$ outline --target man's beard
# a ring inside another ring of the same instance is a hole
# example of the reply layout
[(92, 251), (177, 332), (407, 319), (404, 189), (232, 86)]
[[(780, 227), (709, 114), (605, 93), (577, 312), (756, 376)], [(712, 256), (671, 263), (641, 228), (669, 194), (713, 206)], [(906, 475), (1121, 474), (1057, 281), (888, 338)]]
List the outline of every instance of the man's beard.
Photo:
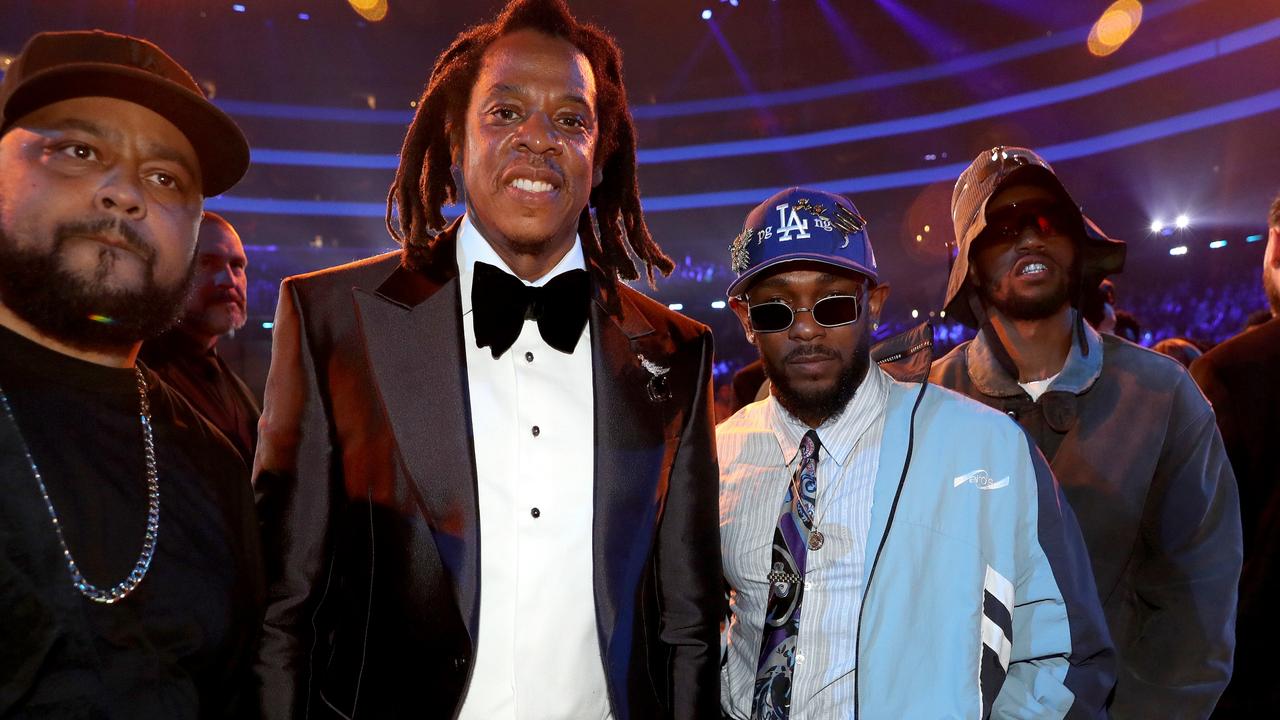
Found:
[(1273, 269), (1269, 266), (1265, 266), (1262, 273), (1262, 280), (1265, 293), (1273, 316), (1280, 317), (1280, 287), (1278, 287), (1276, 277), (1277, 271)]
[(22, 248), (0, 226), (0, 299), (10, 310), (44, 334), (67, 345), (85, 350), (97, 351), (126, 347), (159, 334), (172, 325), (182, 310), (183, 300), (195, 269), (194, 255), (183, 278), (168, 288), (155, 281), (155, 254), (147, 254), (141, 289), (119, 290), (105, 288), (102, 284), (107, 268), (100, 264), (91, 280), (65, 269), (59, 256), (69, 238), (113, 231), (131, 244), (145, 248), (146, 244), (129, 225), (114, 221), (61, 223), (54, 229), (52, 246), (46, 251)]
[[(978, 286), (980, 297), (985, 305), (996, 308), (1002, 314), (1011, 320), (1024, 321), (1042, 320), (1051, 317), (1061, 310), (1070, 301), (1069, 287), (1070, 279), (1064, 279), (1051, 293), (1037, 297), (1021, 297), (1010, 291), (1005, 298), (997, 297), (995, 281), (987, 280), (980, 282)], [(1073, 278), (1075, 273), (1068, 273), (1068, 278)]]
[(179, 325), (188, 332), (211, 337), (218, 337), (238, 331), (246, 324), (247, 316), (246, 307), (236, 299), (227, 298), (227, 302), (234, 302), (237, 311), (234, 315), (228, 304), (220, 298), (212, 302), (205, 302), (194, 312), (187, 311), (181, 318)]
[[(774, 389), (774, 395), (781, 406), (797, 419), (817, 419), (821, 424), (838, 417), (852, 399), (865, 377), (870, 365), (870, 333), (862, 332), (850, 358), (846, 360), (842, 353), (828, 346), (800, 346), (791, 351), (776, 365), (762, 354), (763, 368)], [(785, 371), (786, 363), (800, 357), (830, 357), (841, 363), (841, 370), (834, 384), (829, 388), (810, 391), (800, 391), (791, 385)]]

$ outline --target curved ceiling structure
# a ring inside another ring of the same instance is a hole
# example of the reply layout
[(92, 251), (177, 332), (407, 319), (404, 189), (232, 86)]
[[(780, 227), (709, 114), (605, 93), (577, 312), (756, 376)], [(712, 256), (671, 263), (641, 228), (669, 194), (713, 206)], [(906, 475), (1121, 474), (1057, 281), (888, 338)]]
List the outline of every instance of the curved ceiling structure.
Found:
[[(1188, 212), (1222, 229), (1258, 225), (1280, 180), (1280, 75), (1280, 21), (1271, 0), (1150, 0), (1133, 38), (1107, 57), (1091, 56), (1084, 42), (1106, 2), (1015, 4), (987, 0), (959, 5), (947, 0), (741, 0), (736, 8), (713, 0), (654, 0), (645, 3), (569, 0), (576, 10), (612, 30), (626, 54), (628, 88), (641, 142), (641, 186), (654, 235), (689, 270), (664, 283), (660, 295), (680, 295), (700, 304), (723, 292), (725, 249), (748, 208), (780, 187), (802, 183), (853, 195), (870, 220), (885, 273), (909, 303), (927, 305), (945, 271), (949, 186), (973, 155), (994, 144), (1027, 144), (1044, 151), (1103, 228), (1132, 240), (1131, 257), (1164, 250), (1146, 229), (1154, 214)], [(200, 0), (160, 9), (127, 0), (9, 0), (0, 32), (0, 53), (14, 53), (28, 34), (45, 29), (93, 26), (150, 37), (188, 65), (242, 125), (254, 146), (252, 170), (238, 188), (208, 203), (248, 229), (250, 243), (284, 249), (334, 243), (359, 255), (389, 245), (382, 219), (402, 133), (434, 56), (457, 30), (491, 12), (500, 1), (390, 0), (387, 21), (368, 24), (340, 4), (294, 0), (240, 0), (245, 12), (232, 12), (231, 3)]]

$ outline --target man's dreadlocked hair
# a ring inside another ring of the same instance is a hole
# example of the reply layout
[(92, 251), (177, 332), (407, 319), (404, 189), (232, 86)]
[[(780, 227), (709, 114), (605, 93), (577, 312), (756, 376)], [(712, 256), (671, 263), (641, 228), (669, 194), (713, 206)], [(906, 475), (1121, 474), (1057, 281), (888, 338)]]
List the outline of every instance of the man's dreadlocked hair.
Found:
[(599, 130), (596, 158), (603, 177), (589, 197), (596, 216), (593, 223), (590, 207), (583, 210), (578, 229), (586, 254), (607, 273), (634, 280), (639, 276), (629, 250), (645, 263), (649, 283), (653, 285), (655, 268), (667, 276), (675, 266), (652, 238), (642, 216), (636, 172), (636, 136), (623, 84), (621, 52), (611, 37), (596, 25), (577, 21), (562, 0), (513, 0), (496, 19), (463, 32), (437, 59), (400, 153), (400, 165), (388, 195), (386, 223), (391, 235), (404, 245), (408, 267), (419, 269), (427, 267), (432, 251), (432, 237), (445, 227), (441, 206), (458, 201), (458, 189), (451, 171), (451, 139), (463, 133), (465, 114), (485, 50), (497, 39), (518, 30), (531, 29), (565, 40), (576, 47), (588, 60), (596, 81)]

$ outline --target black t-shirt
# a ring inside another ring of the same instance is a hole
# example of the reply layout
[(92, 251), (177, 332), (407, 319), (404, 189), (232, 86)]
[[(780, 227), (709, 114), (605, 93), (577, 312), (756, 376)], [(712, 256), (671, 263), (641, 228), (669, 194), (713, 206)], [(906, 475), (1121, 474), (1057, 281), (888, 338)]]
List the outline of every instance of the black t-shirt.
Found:
[(166, 718), (241, 717), (262, 618), (263, 586), (258, 530), (247, 469), (229, 442), (172, 390), (146, 370), (158, 467), (160, 505), (157, 547), (145, 579), (128, 597), (112, 605), (93, 602), (74, 588), (38, 484), (21, 450), (25, 444), (41, 473), (71, 554), (87, 580), (103, 590), (123, 581), (141, 555), (148, 503), (139, 396), (134, 370), (106, 367), (70, 358), (0, 328), (0, 385), (8, 398), (17, 427), (0, 411), (0, 612), (0, 631), (11, 648), (0, 651), (0, 717)]

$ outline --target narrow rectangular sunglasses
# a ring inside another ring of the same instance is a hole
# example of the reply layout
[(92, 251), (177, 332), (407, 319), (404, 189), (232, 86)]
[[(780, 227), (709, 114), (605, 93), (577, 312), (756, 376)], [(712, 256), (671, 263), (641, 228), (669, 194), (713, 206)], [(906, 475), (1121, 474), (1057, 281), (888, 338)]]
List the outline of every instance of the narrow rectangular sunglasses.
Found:
[(756, 332), (780, 332), (788, 329), (794, 324), (796, 313), (809, 312), (817, 324), (828, 328), (842, 326), (856, 322), (860, 314), (860, 304), (858, 295), (835, 295), (822, 298), (814, 303), (811, 308), (793, 308), (783, 301), (771, 301), (749, 306), (748, 313), (752, 330)]

